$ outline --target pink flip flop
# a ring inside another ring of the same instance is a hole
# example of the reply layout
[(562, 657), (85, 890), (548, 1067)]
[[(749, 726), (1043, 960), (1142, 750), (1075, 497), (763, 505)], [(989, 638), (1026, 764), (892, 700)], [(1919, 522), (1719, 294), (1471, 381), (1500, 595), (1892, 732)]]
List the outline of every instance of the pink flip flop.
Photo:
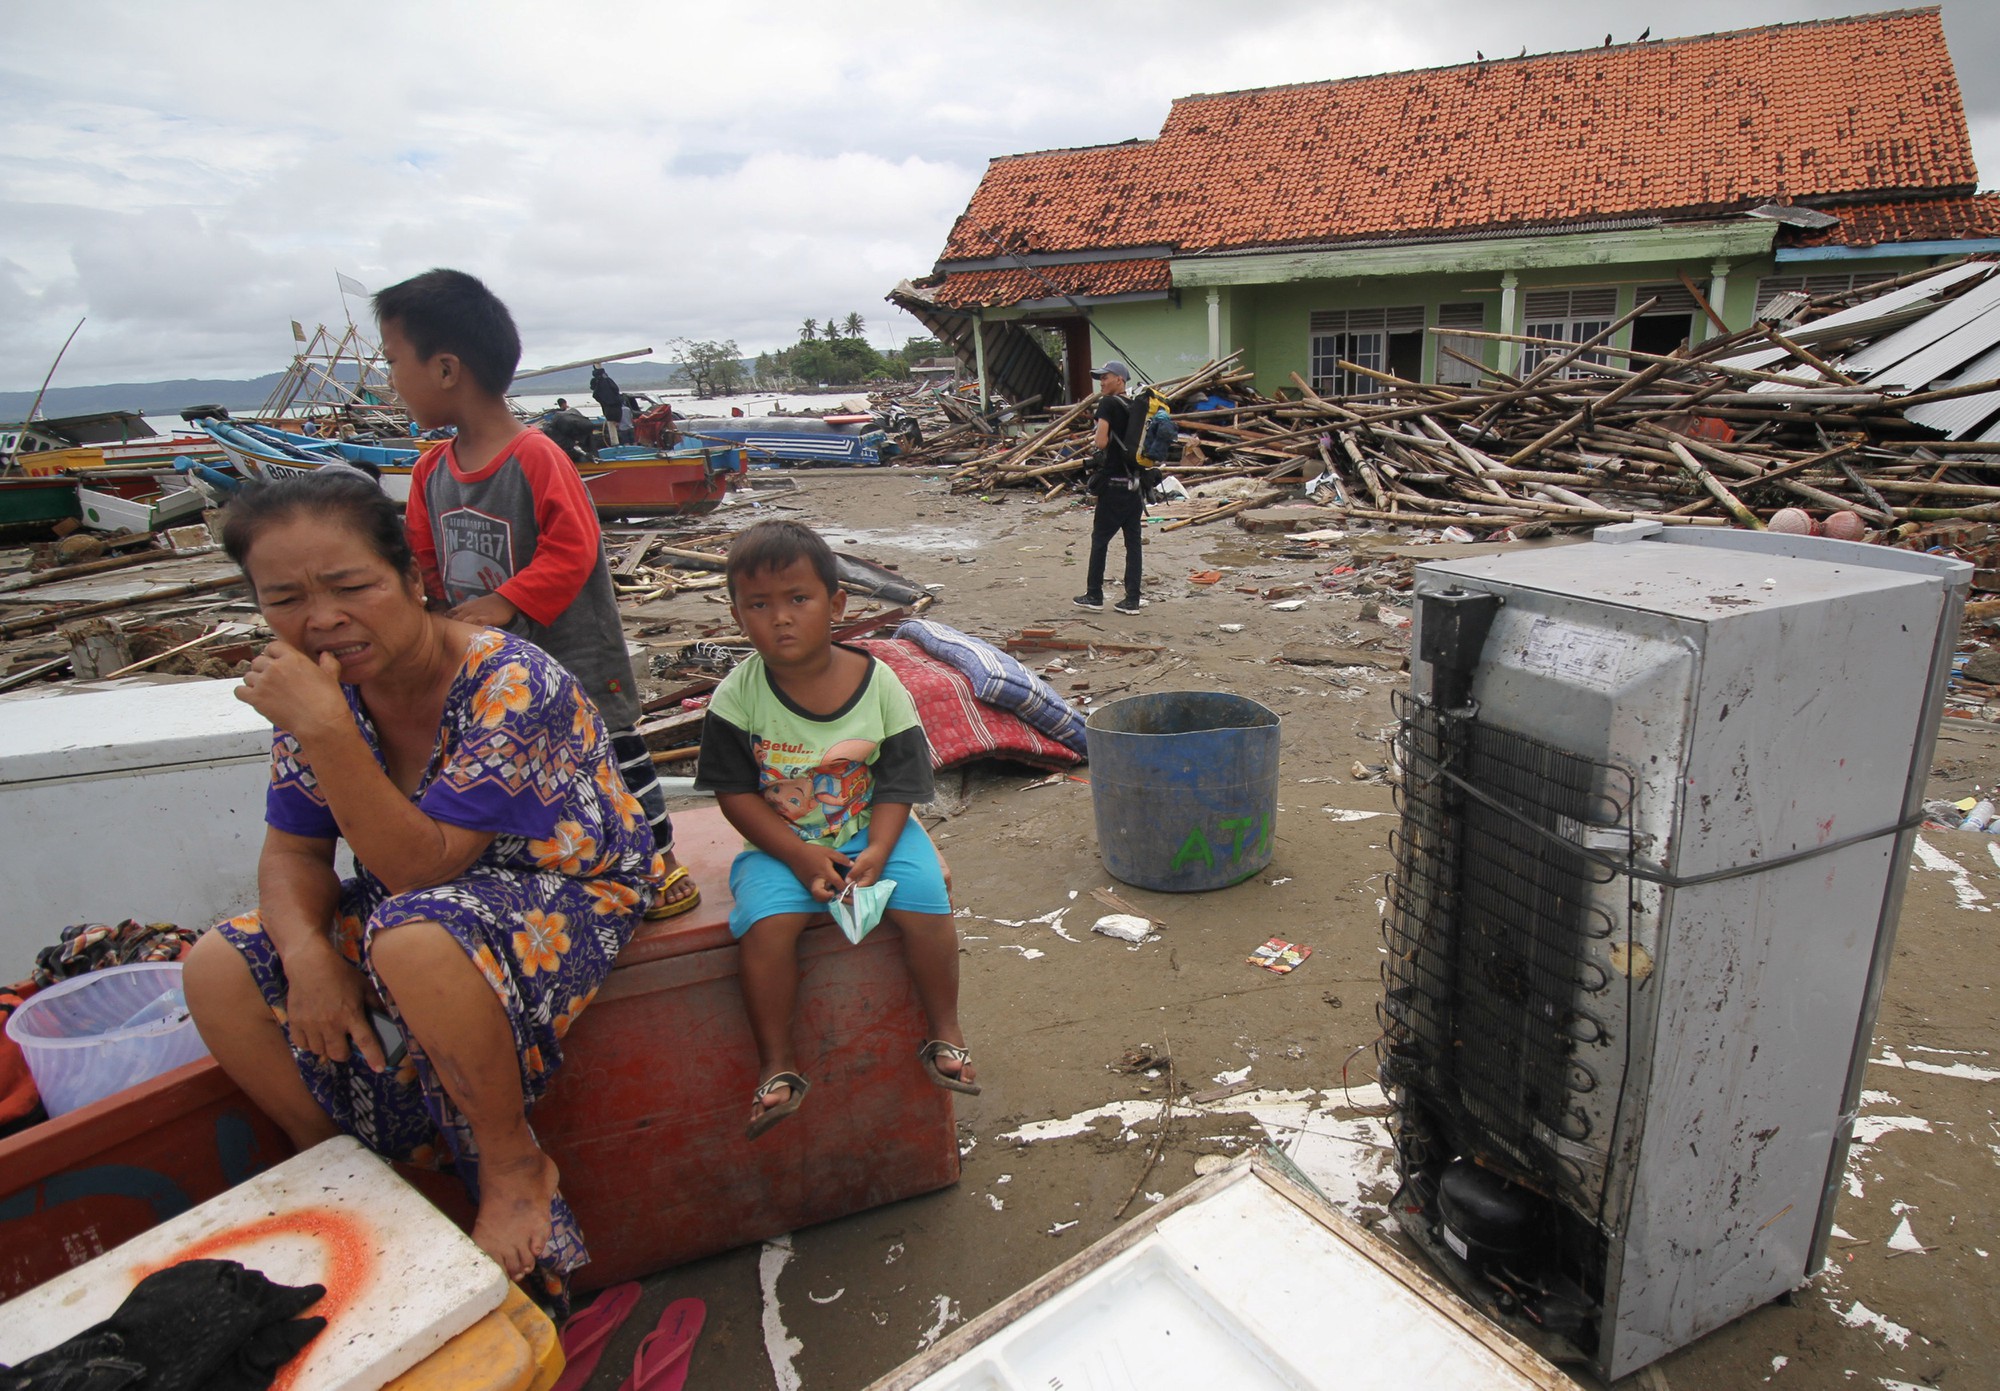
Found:
[(590, 1306), (573, 1315), (561, 1330), (560, 1339), (566, 1367), (551, 1391), (581, 1391), (592, 1375), (612, 1336), (628, 1317), (641, 1297), (641, 1286), (634, 1281), (605, 1289)]
[(689, 1297), (672, 1301), (662, 1313), (655, 1329), (642, 1340), (635, 1355), (631, 1373), (619, 1387), (619, 1391), (682, 1391), (688, 1376), (693, 1348), (705, 1321), (706, 1305), (701, 1299)]

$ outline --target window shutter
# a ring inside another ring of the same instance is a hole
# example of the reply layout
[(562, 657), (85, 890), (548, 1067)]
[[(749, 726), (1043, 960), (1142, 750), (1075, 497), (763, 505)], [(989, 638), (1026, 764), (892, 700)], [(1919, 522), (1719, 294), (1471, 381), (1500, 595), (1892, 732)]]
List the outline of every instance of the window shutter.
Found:
[(1485, 324), (1485, 306), (1479, 303), (1463, 303), (1441, 304), (1438, 309), (1437, 323), (1441, 327), (1483, 329)]
[(1569, 290), (1532, 290), (1524, 296), (1524, 314), (1527, 321), (1547, 321), (1567, 318), (1569, 314)]
[(1686, 313), (1690, 315), (1699, 311), (1693, 295), (1685, 286), (1677, 282), (1639, 286), (1636, 292), (1635, 305), (1657, 297), (1659, 301), (1649, 313), (1662, 315)]
[(1615, 316), (1618, 292), (1615, 286), (1570, 291), (1570, 318), (1610, 318)]

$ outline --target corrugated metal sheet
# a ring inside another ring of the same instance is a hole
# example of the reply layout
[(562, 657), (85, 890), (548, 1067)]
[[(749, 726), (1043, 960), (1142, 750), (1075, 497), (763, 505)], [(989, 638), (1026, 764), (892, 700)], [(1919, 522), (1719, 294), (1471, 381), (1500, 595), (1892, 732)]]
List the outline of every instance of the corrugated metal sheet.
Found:
[(1905, 414), (1911, 422), (1939, 431), (1953, 439), (1965, 438), (1990, 418), (2000, 412), (2000, 390), (1951, 400), (1933, 402), (1909, 408)]
[(1845, 357), (1841, 367), (1850, 375), (1890, 385), (1918, 386), (1945, 374), (1984, 351), (1985, 344), (1979, 344), (1975, 334), (1971, 347), (1941, 366), (1924, 372), (1924, 364), (1910, 366), (1913, 359), (1931, 359), (1928, 349), (1939, 347), (2000, 305), (2000, 276), (1978, 285), (1914, 323), (1900, 329)]
[(1868, 336), (1920, 317), (1927, 312), (1929, 303), (1946, 289), (1969, 277), (1984, 275), (1994, 269), (1990, 263), (1968, 262), (1807, 324), (1788, 337), (1806, 346), (1837, 339)]

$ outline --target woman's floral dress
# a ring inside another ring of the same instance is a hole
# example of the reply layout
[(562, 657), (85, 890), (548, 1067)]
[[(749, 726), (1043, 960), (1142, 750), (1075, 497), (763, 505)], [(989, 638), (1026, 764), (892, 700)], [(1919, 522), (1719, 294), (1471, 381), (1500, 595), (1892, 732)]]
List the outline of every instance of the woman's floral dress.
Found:
[[(532, 1106), (562, 1062), (561, 1039), (592, 998), (652, 897), (660, 871), (642, 808), (623, 785), (601, 717), (569, 672), (535, 646), (496, 630), (482, 630), (472, 641), (446, 698), (438, 742), (412, 801), (435, 820), (496, 834), (484, 853), (458, 880), (395, 896), (362, 865), (342, 886), (334, 939), (347, 958), (359, 965), (401, 1029), (400, 1012), (370, 965), (370, 945), (378, 933), (408, 922), (435, 922), (452, 934), (489, 982), (511, 1023), (525, 1100)], [(398, 1068), (378, 1075), (357, 1054), (346, 1064), (292, 1050), (310, 1092), (338, 1126), (384, 1157), (420, 1164), (451, 1164), (477, 1202), (478, 1152), (471, 1131), (416, 1039)], [(341, 833), (295, 738), (281, 729), (274, 731), (267, 824), (292, 834), (332, 840)], [(218, 926), (243, 956), (280, 1025), (286, 1026), (287, 984), (281, 959), (253, 911)], [(545, 1296), (561, 1299), (568, 1271), (588, 1260), (575, 1219), (559, 1195), (553, 1200), (553, 1236), (539, 1271)], [(343, 688), (357, 725), (380, 761), (377, 733), (355, 687)]]

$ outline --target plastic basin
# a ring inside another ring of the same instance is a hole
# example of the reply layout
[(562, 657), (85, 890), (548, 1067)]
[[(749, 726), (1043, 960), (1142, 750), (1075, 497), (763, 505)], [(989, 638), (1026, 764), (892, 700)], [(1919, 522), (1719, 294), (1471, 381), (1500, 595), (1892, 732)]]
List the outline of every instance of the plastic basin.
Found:
[(62, 1115), (208, 1054), (184, 1002), (180, 962), (131, 964), (89, 973), (45, 989), (26, 1000), (7, 1021), (6, 1034), (20, 1049), (50, 1117)]
[(1094, 815), (1103, 862), (1114, 878), (1144, 888), (1178, 893), (1224, 888), (1257, 873), (1272, 859), (1279, 775), (1280, 721), (1275, 713), (1250, 698), (1219, 692), (1163, 692), (1116, 700), (1093, 711), (1086, 722)]

